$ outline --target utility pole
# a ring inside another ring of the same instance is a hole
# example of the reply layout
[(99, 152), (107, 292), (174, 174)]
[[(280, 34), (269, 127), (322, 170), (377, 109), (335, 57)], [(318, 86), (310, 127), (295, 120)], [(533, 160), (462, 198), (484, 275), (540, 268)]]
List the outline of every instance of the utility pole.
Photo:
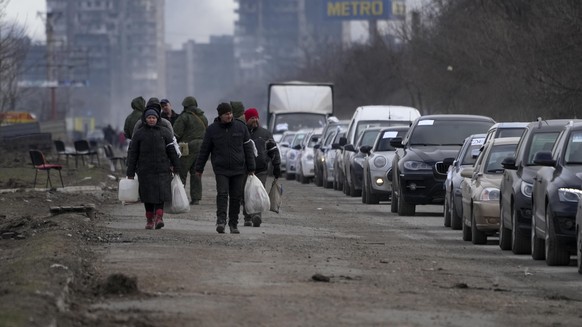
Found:
[(38, 13), (43, 19), (45, 23), (47, 55), (47, 87), (49, 87), (50, 101), (50, 120), (57, 120), (56, 99), (56, 90), (58, 86), (55, 57), (56, 55), (56, 44), (54, 36), (54, 22), (60, 17), (60, 13), (56, 12), (47, 12), (45, 17), (42, 13)]

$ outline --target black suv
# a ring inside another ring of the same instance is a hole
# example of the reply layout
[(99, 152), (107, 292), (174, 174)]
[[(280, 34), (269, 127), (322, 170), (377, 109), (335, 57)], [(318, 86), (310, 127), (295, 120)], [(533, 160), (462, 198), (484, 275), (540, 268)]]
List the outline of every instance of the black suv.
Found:
[(396, 137), (389, 143), (397, 149), (393, 162), (392, 175), (392, 191), (393, 197), (391, 205), (392, 212), (397, 212), (401, 216), (415, 216), (416, 205), (433, 204), (443, 204), (445, 196), (444, 182), (446, 178), (449, 165), (453, 162), (466, 137), (478, 133), (485, 133), (495, 122), (492, 118), (478, 115), (432, 115), (422, 116), (414, 121), (404, 138)]
[(536, 153), (534, 157), (534, 163), (544, 166), (538, 170), (533, 182), (532, 201), (531, 254), (533, 259), (538, 260), (545, 259), (548, 266), (568, 265), (570, 261), (570, 255), (575, 253), (576, 245), (575, 219), (578, 205), (578, 196), (569, 189), (580, 189), (582, 184), (582, 123), (569, 123), (564, 129), (559, 136), (551, 152), (541, 151)]
[(511, 250), (515, 254), (529, 254), (531, 250), (530, 245), (532, 206), (532, 199), (533, 179), (541, 166), (534, 164), (534, 155), (540, 151), (551, 151), (558, 136), (569, 120), (544, 120), (529, 123), (525, 130), (518, 145), (515, 156), (507, 158), (503, 161), (504, 174), (500, 187), (500, 220), (499, 245), (502, 250)]

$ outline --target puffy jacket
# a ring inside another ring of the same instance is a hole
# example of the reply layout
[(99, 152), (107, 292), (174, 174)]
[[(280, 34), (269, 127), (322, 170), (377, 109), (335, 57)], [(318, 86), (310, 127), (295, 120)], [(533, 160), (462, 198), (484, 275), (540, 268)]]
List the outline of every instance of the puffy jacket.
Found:
[(255, 170), (255, 163), (252, 143), (250, 140), (250, 135), (247, 126), (240, 121), (235, 119), (231, 122), (226, 124), (221, 123), (218, 116), (206, 131), (198, 157), (195, 166), (195, 171), (202, 173), (205, 165), (211, 154), (211, 162), (215, 174), (229, 176), (233, 176), (247, 173)]
[(268, 169), (268, 163), (271, 162), (275, 166), (279, 166), (281, 162), (280, 154), (272, 135), (268, 130), (259, 126), (259, 127), (253, 129), (249, 129), (250, 135), (256, 146), (258, 155), (255, 159), (256, 166), (255, 171), (257, 173), (264, 171)]
[(174, 124), (174, 133), (176, 136), (178, 142), (188, 143), (189, 151), (191, 153), (198, 153), (208, 125), (207, 119), (204, 115), (203, 111), (196, 107), (192, 106), (190, 107), (184, 108), (184, 110), (179, 116)]

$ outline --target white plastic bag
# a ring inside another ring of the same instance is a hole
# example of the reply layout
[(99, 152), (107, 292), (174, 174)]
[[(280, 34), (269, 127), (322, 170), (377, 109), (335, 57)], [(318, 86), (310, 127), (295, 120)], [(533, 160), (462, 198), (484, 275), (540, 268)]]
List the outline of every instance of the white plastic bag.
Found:
[(272, 211), (276, 213), (279, 213), (282, 200), (283, 189), (282, 185), (278, 183), (278, 179), (274, 179), (269, 193), (270, 205), (270, 211)]
[(139, 185), (138, 180), (136, 175), (134, 179), (130, 179), (126, 178), (119, 180), (118, 197), (119, 201), (126, 202), (134, 202), (138, 201), (139, 197)]
[(179, 176), (180, 175), (175, 174), (173, 179), (171, 183), (172, 196), (172, 200), (170, 205), (164, 208), (166, 213), (172, 214), (185, 213), (190, 211), (190, 207), (187, 195), (183, 184)]
[(244, 190), (244, 199), (245, 211), (250, 215), (258, 213), (267, 212), (270, 208), (270, 203), (269, 196), (261, 182), (257, 176), (253, 175), (248, 175)]
[(172, 143), (174, 147), (177, 154), (178, 158), (181, 158), (182, 154), (181, 149), (180, 151), (180, 147), (175, 136), (173, 138), (173, 143)]

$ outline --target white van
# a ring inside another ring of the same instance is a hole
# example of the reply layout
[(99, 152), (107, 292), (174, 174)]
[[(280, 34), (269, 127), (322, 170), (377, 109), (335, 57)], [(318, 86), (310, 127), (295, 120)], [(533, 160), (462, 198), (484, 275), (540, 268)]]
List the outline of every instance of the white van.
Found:
[[(366, 106), (361, 106), (356, 109), (348, 126), (346, 137), (340, 140), (340, 145), (344, 146), (349, 144), (354, 145), (360, 134), (366, 129), (372, 127), (385, 127), (405, 125), (410, 126), (415, 119), (421, 116), (420, 112), (415, 108), (403, 106), (377, 105), (370, 105)], [(338, 166), (343, 172), (344, 177), (343, 190), (345, 194), (353, 196), (359, 196), (361, 189), (358, 185), (362, 183), (354, 183), (353, 179), (357, 177), (352, 176), (350, 166), (351, 158), (357, 153), (355, 152), (342, 150), (342, 155), (336, 159)]]

